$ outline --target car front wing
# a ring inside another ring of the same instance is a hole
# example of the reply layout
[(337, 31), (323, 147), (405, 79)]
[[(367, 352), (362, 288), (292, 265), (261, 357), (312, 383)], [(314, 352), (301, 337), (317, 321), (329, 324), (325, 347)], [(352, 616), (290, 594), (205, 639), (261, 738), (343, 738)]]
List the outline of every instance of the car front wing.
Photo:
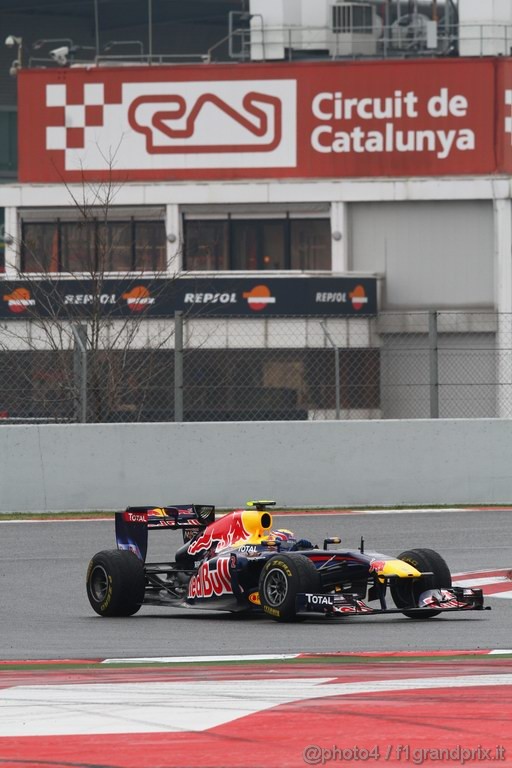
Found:
[(299, 593), (296, 597), (296, 610), (298, 614), (318, 613), (329, 617), (346, 618), (353, 616), (363, 616), (383, 614), (403, 614), (406, 610), (408, 615), (421, 614), (426, 611), (455, 612), (474, 610), (490, 610), (489, 606), (484, 606), (482, 589), (451, 587), (447, 589), (441, 589), (429, 590), (421, 594), (417, 606), (399, 608), (373, 608), (362, 600), (359, 596), (352, 594)]

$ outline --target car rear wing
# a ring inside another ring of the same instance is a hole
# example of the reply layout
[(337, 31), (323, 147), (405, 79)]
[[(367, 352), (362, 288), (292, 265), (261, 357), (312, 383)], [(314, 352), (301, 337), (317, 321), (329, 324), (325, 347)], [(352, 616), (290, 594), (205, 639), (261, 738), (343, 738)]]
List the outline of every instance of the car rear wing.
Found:
[(189, 504), (162, 507), (146, 506), (127, 507), (125, 511), (115, 513), (115, 531), (117, 548), (134, 552), (141, 560), (145, 561), (147, 552), (148, 538), (148, 530), (154, 529), (177, 530), (194, 534), (200, 532), (215, 521), (215, 509), (214, 505)]

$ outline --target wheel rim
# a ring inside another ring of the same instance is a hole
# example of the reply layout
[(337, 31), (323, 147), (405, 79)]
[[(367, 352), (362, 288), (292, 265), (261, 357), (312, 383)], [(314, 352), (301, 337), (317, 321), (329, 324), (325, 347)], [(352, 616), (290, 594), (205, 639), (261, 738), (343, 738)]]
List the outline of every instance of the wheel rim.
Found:
[(108, 589), (108, 578), (106, 570), (101, 565), (96, 565), (93, 569), (90, 576), (90, 591), (94, 600), (99, 603), (103, 602), (106, 597)]
[(285, 575), (280, 569), (275, 568), (270, 570), (265, 579), (264, 586), (264, 590), (266, 601), (269, 605), (276, 607), (282, 605), (288, 593), (288, 582)]

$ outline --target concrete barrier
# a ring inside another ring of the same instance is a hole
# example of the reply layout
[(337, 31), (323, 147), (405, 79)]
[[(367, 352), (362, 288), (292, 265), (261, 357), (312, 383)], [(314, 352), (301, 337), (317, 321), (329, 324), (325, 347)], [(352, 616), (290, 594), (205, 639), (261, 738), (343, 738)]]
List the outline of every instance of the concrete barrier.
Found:
[(0, 512), (20, 511), (121, 509), (127, 505), (201, 502), (234, 507), (251, 498), (275, 498), (280, 506), (317, 506), (485, 503), (512, 503), (512, 420), (403, 420), (391, 421), (293, 422), (0, 426)]

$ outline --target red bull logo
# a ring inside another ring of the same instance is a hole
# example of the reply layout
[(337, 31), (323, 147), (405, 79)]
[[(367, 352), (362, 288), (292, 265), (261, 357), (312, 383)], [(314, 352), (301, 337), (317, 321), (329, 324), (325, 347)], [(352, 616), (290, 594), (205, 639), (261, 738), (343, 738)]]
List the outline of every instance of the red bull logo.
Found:
[(15, 314), (19, 314), (24, 312), (31, 306), (35, 306), (35, 300), (32, 299), (30, 291), (27, 288), (22, 287), (14, 289), (10, 294), (3, 295), (3, 300), (7, 302), (8, 307), (11, 312)]
[(381, 561), (373, 559), (370, 563), (369, 567), (369, 571), (377, 573), (381, 571), (385, 568), (385, 561)]
[(122, 294), (122, 298), (126, 300), (129, 309), (133, 312), (141, 312), (154, 303), (155, 299), (151, 297), (149, 290), (144, 286), (136, 286), (126, 293)]
[(193, 575), (189, 583), (188, 598), (209, 598), (213, 596), (221, 597), (224, 594), (233, 594), (229, 569), (229, 558), (225, 557), (212, 562), (206, 562), (201, 565), (196, 575)]
[(269, 288), (265, 285), (257, 285), (248, 292), (244, 292), (243, 296), (247, 301), (250, 309), (254, 311), (260, 311), (265, 309), (268, 305), (276, 303), (276, 299), (272, 296)]
[(204, 533), (192, 542), (187, 550), (190, 555), (195, 555), (206, 552), (213, 548), (216, 553), (226, 547), (232, 546), (235, 542), (249, 538), (250, 534), (243, 525), (241, 512), (236, 512), (222, 518), (212, 525), (207, 528)]

